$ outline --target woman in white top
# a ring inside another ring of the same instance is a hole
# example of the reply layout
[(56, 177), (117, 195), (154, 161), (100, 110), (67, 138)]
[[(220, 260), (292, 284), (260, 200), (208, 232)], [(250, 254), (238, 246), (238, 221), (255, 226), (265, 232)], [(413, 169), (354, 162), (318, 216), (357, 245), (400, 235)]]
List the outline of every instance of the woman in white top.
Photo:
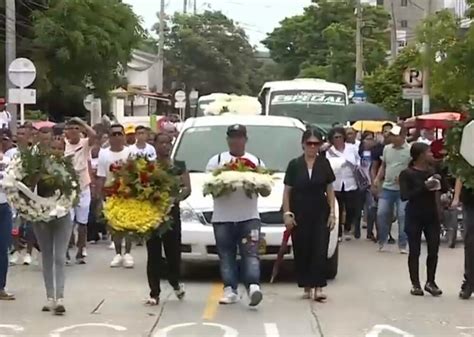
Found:
[[(341, 221), (339, 235), (342, 236), (342, 225), (344, 225), (344, 232), (346, 236), (346, 240), (350, 240), (349, 234), (354, 226), (360, 206), (357, 182), (352, 167), (360, 165), (360, 158), (358, 152), (358, 148), (353, 144), (347, 143), (345, 129), (341, 127), (335, 127), (328, 132), (328, 139), (331, 145), (326, 154), (328, 159), (335, 158), (340, 158), (346, 161), (340, 169), (334, 171), (336, 179), (333, 184), (334, 189), (339, 206)], [(345, 218), (343, 215), (345, 210)]]

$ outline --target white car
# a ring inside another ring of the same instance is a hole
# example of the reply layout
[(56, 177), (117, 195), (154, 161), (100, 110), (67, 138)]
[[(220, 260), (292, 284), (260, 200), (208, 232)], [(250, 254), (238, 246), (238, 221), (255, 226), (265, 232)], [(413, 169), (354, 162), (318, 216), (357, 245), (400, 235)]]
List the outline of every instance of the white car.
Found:
[[(185, 201), (181, 202), (182, 238), (182, 258), (184, 262), (197, 261), (214, 261), (218, 260), (217, 252), (211, 219), (213, 210), (213, 201), (211, 196), (203, 197), (202, 186), (209, 174), (204, 171), (211, 156), (228, 151), (226, 140), (226, 131), (228, 126), (238, 123), (246, 126), (249, 139), (246, 151), (255, 155), (261, 159), (269, 169), (275, 170), (276, 183), (270, 196), (265, 198), (259, 197), (259, 208), (262, 224), (262, 232), (267, 245), (265, 253), (260, 256), (265, 260), (275, 260), (281, 244), (284, 228), (283, 219), (281, 209), (284, 184), (283, 179), (289, 161), (301, 154), (301, 140), (302, 134), (306, 128), (304, 124), (296, 119), (286, 117), (268, 116), (254, 116), (222, 115), (191, 118), (186, 121), (174, 145), (172, 155), (173, 159), (184, 161), (190, 173), (192, 192), (191, 196)], [(328, 253), (329, 259), (327, 277), (332, 279), (336, 276), (338, 263), (338, 226), (331, 232)], [(290, 242), (285, 259), (294, 258)]]

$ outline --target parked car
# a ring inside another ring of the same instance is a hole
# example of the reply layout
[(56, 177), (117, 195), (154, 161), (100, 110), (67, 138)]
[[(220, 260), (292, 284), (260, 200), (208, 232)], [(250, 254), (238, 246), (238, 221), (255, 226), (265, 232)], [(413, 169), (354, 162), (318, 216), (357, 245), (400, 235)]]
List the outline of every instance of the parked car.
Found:
[[(246, 150), (258, 157), (265, 163), (266, 167), (275, 171), (276, 182), (271, 195), (266, 198), (259, 198), (258, 205), (262, 223), (262, 233), (266, 243), (266, 250), (260, 257), (265, 260), (275, 260), (277, 255), (285, 228), (281, 209), (284, 184), (283, 179), (289, 160), (301, 154), (301, 140), (302, 134), (306, 128), (302, 122), (294, 118), (275, 116), (260, 116), (222, 115), (191, 118), (186, 120), (173, 148), (172, 155), (173, 159), (185, 161), (190, 174), (192, 189), (192, 194), (186, 201), (181, 202), (182, 237), (182, 258), (184, 262), (197, 261), (217, 261), (218, 257), (211, 221), (213, 209), (213, 201), (211, 196), (203, 197), (202, 187), (209, 174), (205, 169), (209, 159), (216, 154), (228, 151), (226, 140), (227, 126), (238, 123), (246, 125), (249, 139)], [(333, 278), (337, 275), (338, 261), (338, 226), (331, 232), (328, 253), (328, 278)], [(293, 259), (291, 241), (284, 259)]]

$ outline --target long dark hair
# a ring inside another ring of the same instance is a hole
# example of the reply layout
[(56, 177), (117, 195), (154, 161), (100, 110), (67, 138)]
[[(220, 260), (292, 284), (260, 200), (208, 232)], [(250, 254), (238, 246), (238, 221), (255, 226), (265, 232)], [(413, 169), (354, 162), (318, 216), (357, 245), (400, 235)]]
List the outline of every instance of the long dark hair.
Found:
[(429, 150), (430, 150), (430, 146), (428, 144), (420, 142), (417, 142), (411, 145), (410, 152), (411, 160), (409, 164), (411, 168), (414, 164), (419, 158), (422, 155)]
[(344, 128), (342, 127), (333, 127), (328, 133), (328, 139), (331, 144), (333, 143), (334, 137), (337, 134), (341, 134), (345, 143), (346, 139), (346, 132)]
[(362, 134), (359, 147), (359, 155), (362, 155), (364, 150), (364, 141), (365, 141), (367, 137), (372, 136), (374, 139), (375, 137), (375, 133), (372, 131), (365, 130)]

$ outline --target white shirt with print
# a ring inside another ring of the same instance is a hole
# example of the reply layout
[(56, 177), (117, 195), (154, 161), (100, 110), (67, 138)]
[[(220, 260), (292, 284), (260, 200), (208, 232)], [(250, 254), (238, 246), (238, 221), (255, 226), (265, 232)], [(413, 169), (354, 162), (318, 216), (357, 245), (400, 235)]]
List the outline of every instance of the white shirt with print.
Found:
[(151, 145), (147, 143), (146, 143), (144, 148), (139, 148), (136, 144), (129, 146), (132, 155), (135, 156), (145, 156), (150, 160), (156, 160), (157, 156), (155, 148)]
[[(239, 188), (234, 192), (214, 199), (214, 207), (212, 219), (212, 223), (231, 222), (240, 222), (260, 218), (258, 208), (258, 197), (249, 198), (245, 193), (243, 189)], [(206, 168), (206, 171), (213, 171), (236, 158), (229, 153), (231, 152), (223, 152), (223, 153), (213, 156), (209, 161)], [(258, 166), (265, 167), (264, 163), (255, 156), (249, 153), (246, 153), (241, 157), (249, 160)]]
[[(342, 167), (334, 172), (336, 179), (333, 183), (333, 187), (335, 191), (342, 191), (344, 186), (344, 191), (350, 191), (357, 190), (358, 188), (352, 168), (348, 164), (344, 164)], [(360, 158), (358, 152), (358, 148), (353, 144), (345, 143), (345, 149), (341, 152), (337, 150), (332, 145), (329, 150), (325, 153), (328, 159), (333, 158), (341, 158), (351, 163), (356, 166), (360, 166)]]
[(110, 169), (111, 165), (116, 163), (125, 162), (130, 156), (130, 147), (124, 147), (122, 151), (118, 152), (111, 151), (110, 148), (101, 149), (99, 152), (97, 170), (97, 176), (105, 178), (108, 180), (112, 178), (112, 173)]

